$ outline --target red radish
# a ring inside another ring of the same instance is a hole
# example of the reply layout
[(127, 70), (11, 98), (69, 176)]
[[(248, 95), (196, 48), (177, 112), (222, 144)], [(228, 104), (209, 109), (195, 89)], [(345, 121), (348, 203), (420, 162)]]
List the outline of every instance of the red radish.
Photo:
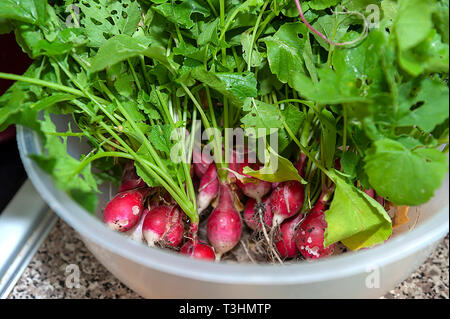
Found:
[(384, 207), (385, 201), (384, 203), (384, 198), (376, 194), (375, 190), (373, 188), (371, 189), (363, 190), (364, 192), (372, 198), (376, 200), (378, 203)]
[(195, 174), (198, 178), (202, 178), (203, 176), (206, 172), (211, 163), (212, 163), (213, 159), (208, 156), (204, 156), (201, 152), (201, 149), (197, 147), (194, 147), (192, 157), (193, 155), (193, 165)]
[(245, 160), (246, 155), (247, 157), (249, 156), (247, 148), (244, 148), (243, 152), (239, 152), (238, 150), (233, 150), (230, 152), (229, 165), (229, 169), (233, 171), (238, 171), (239, 168), (241, 164), (242, 164), (246, 161)]
[(333, 193), (333, 189), (329, 189), (331, 190), (324, 191), (322, 192), (314, 206), (311, 211), (311, 213), (321, 213), (325, 212), (326, 209), (330, 198)]
[(280, 256), (284, 258), (292, 258), (296, 256), (298, 252), (297, 248), (296, 243), (297, 230), (300, 224), (304, 214), (300, 214), (296, 216), (284, 221), (280, 227), (280, 231), (275, 238), (274, 243)]
[[(237, 174), (242, 174), (242, 171), (245, 166), (248, 166), (247, 161), (248, 163), (248, 158), (253, 156), (251, 152), (249, 155), (249, 152), (247, 148), (244, 148), (242, 152), (239, 150), (234, 150), (230, 151), (229, 163), (229, 178), (233, 180), (240, 176)], [(251, 178), (250, 176), (247, 177)]]
[(123, 171), (121, 180), (121, 184), (118, 191), (119, 193), (122, 192), (142, 187), (146, 187), (147, 186), (145, 182), (137, 175), (135, 167), (133, 161), (129, 161), (125, 166), (124, 170)]
[(297, 242), (297, 247), (303, 256), (308, 259), (316, 259), (329, 256), (334, 252), (335, 244), (333, 244), (325, 248), (323, 244), (324, 238), (324, 234), (327, 226), (325, 218), (324, 212), (314, 212), (309, 214), (299, 228)]
[(260, 216), (263, 215), (263, 219), (266, 226), (270, 228), (272, 227), (273, 214), (270, 203), (270, 196), (265, 198), (262, 202), (258, 203), (253, 199), (249, 199), (245, 206), (244, 213), (244, 220), (248, 227), (254, 231), (259, 231), (262, 229)]
[(244, 194), (249, 197), (254, 199), (258, 202), (260, 202), (262, 198), (272, 189), (272, 183), (268, 182), (257, 179), (243, 173), (243, 169), (248, 166), (254, 170), (258, 170), (261, 168), (259, 164), (245, 162), (237, 164), (237, 173), (243, 176), (245, 176), (245, 180), (243, 181), (239, 178), (235, 181)]
[(242, 232), (242, 223), (240, 215), (234, 205), (232, 193), (228, 184), (221, 182), (220, 184), (219, 191), (218, 204), (209, 217), (207, 223), (207, 236), (210, 243), (213, 246), (216, 253), (216, 258), (218, 261), (223, 254), (229, 251), (239, 242)]
[(201, 214), (203, 210), (207, 208), (215, 197), (217, 196), (219, 189), (219, 181), (215, 164), (211, 163), (208, 169), (203, 176), (201, 180), (200, 185), (198, 192), (197, 199), (197, 209), (199, 214)]
[(337, 158), (335, 161), (335, 168), (337, 171), (341, 171), (342, 168), (341, 163), (341, 158)]
[(272, 190), (276, 189), (281, 183), (282, 182), (276, 182), (272, 183)]
[(199, 259), (215, 261), (215, 254), (213, 248), (210, 246), (197, 240), (198, 241), (194, 241), (190, 240), (191, 241), (186, 242), (181, 248), (180, 252), (189, 256), (192, 258)]
[(138, 189), (124, 192), (117, 194), (107, 205), (104, 210), (104, 214), (103, 218), (108, 227), (119, 232), (126, 232), (136, 225), (140, 218), (143, 210), (144, 200), (148, 192), (148, 189)]
[(328, 191), (322, 193), (319, 199), (314, 207), (301, 224), (297, 233), (297, 238), (296, 243), (298, 249), (303, 256), (308, 259), (317, 259), (329, 256), (333, 253), (336, 245), (333, 244), (325, 248), (323, 243), (324, 241), (324, 236), (327, 226), (325, 218), (325, 210), (330, 196), (332, 192)]
[(304, 187), (300, 182), (296, 181), (287, 181), (278, 186), (271, 194), (271, 202), (272, 210), (274, 214), (273, 221), (273, 228), (279, 225), (287, 218), (295, 216), (300, 210), (302, 208), (304, 200)]
[(149, 210), (149, 209), (145, 208), (143, 212), (139, 221), (134, 227), (125, 233), (127, 236), (136, 241), (140, 242), (144, 242), (144, 239), (142, 229), (143, 223), (147, 214), (148, 214)]
[(151, 209), (148, 213), (144, 221), (142, 231), (143, 229), (143, 234), (146, 241), (149, 246), (155, 246), (155, 243), (161, 241), (170, 246), (177, 247), (181, 242), (183, 238), (184, 226), (182, 218), (182, 214), (176, 206), (159, 206)]
[(376, 195), (375, 198), (378, 203), (384, 207), (385, 203), (385, 199), (382, 197), (378, 195)]
[(307, 158), (305, 154), (301, 153), (300, 154), (299, 159), (294, 165), (298, 172), (301, 177), (304, 177), (305, 172), (306, 162)]
[(375, 198), (375, 193), (374, 189), (367, 189), (363, 191), (372, 198)]

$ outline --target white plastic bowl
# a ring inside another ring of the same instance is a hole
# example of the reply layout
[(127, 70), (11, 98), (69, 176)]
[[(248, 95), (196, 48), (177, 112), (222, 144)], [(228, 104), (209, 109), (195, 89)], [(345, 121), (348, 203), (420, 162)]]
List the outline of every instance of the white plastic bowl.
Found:
[[(449, 176), (430, 202), (417, 208), (410, 209), (410, 223), (397, 230), (391, 240), (384, 244), (371, 249), (348, 253), (313, 262), (307, 262), (285, 265), (264, 265), (213, 263), (194, 260), (181, 255), (156, 248), (151, 248), (136, 242), (108, 229), (99, 218), (94, 217), (78, 205), (64, 192), (57, 188), (51, 178), (40, 169), (27, 155), (41, 153), (41, 147), (38, 135), (27, 128), (18, 127), (18, 143), (24, 165), (29, 177), (38, 191), (53, 210), (80, 234), (85, 244), (101, 263), (122, 282), (142, 296), (150, 298), (372, 298), (381, 296), (405, 279), (418, 267), (422, 264), (449, 230), (449, 210), (448, 202)], [(72, 155), (79, 155), (87, 147), (72, 138), (69, 142), (69, 149)], [(104, 207), (111, 194), (105, 189), (100, 199), (99, 208)], [(58, 116), (55, 123), (61, 128), (67, 127), (67, 119)]]

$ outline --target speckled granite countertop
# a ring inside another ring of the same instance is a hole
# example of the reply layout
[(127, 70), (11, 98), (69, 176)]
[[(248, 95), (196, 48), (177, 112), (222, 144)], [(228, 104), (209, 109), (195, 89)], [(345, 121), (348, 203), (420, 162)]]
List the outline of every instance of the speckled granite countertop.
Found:
[[(105, 269), (86, 248), (74, 230), (62, 221), (59, 220), (26, 269), (8, 298), (137, 298), (141, 297), (129, 289)], [(413, 274), (397, 287), (381, 298), (449, 298), (449, 236), (447, 236), (428, 260)], [(66, 288), (66, 267), (71, 264), (78, 265), (81, 273), (80, 278), (80, 289)]]

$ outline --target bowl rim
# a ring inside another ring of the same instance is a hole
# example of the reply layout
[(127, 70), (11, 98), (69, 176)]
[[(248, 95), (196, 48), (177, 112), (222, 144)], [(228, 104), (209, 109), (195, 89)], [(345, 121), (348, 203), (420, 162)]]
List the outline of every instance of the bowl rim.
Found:
[[(29, 178), (38, 192), (51, 208), (55, 212), (84, 238), (89, 240), (111, 252), (146, 267), (176, 276), (209, 282), (233, 284), (272, 285), (291, 285), (337, 279), (363, 273), (368, 273), (376, 267), (382, 267), (426, 248), (445, 236), (449, 231), (449, 208), (448, 204), (421, 225), (378, 246), (367, 250), (347, 253), (312, 262), (305, 262), (280, 265), (261, 264), (214, 263), (197, 260), (164, 250), (150, 247), (127, 238), (123, 235), (109, 229), (99, 220), (76, 203), (63, 191), (57, 188), (50, 176), (43, 172), (29, 156), (40, 151), (38, 134), (27, 127), (17, 126), (17, 141), (22, 161)], [(448, 188), (448, 174), (446, 182)]]

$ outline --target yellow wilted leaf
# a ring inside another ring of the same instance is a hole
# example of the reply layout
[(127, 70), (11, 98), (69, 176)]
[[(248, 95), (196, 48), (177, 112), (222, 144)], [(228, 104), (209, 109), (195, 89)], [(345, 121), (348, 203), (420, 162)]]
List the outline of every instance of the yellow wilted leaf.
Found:
[(394, 229), (403, 225), (409, 221), (408, 215), (409, 206), (398, 206), (393, 221), (393, 227)]

